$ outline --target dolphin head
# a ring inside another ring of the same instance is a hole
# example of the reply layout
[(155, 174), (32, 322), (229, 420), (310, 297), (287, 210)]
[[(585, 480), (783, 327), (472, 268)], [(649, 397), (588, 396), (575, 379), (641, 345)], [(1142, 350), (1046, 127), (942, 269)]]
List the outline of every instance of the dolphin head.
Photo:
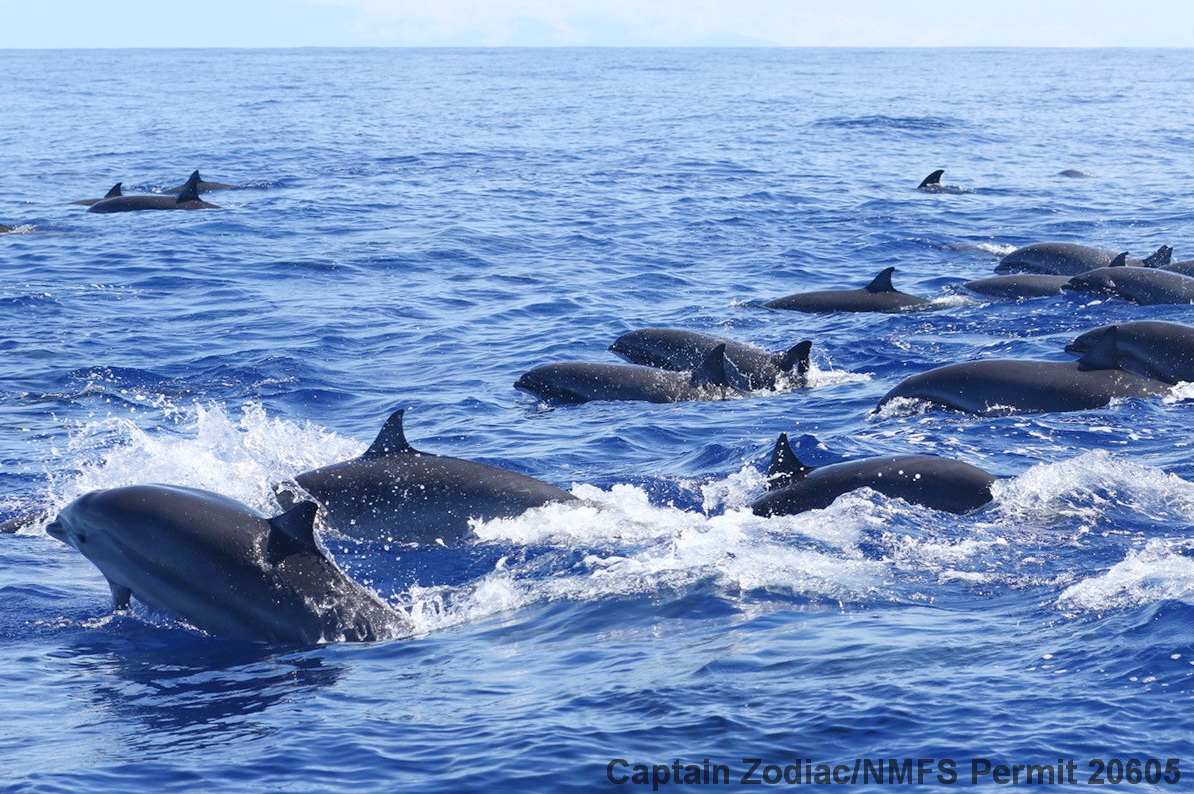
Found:
[(670, 360), (666, 350), (660, 350), (660, 342), (657, 335), (650, 333), (649, 329), (629, 332), (620, 336), (608, 349), (623, 358), (636, 363), (658, 367), (666, 367)]
[(585, 393), (588, 380), (573, 367), (549, 364), (531, 370), (523, 374), (514, 384), (515, 388), (545, 400), (557, 401), (563, 403), (578, 403), (586, 401)]

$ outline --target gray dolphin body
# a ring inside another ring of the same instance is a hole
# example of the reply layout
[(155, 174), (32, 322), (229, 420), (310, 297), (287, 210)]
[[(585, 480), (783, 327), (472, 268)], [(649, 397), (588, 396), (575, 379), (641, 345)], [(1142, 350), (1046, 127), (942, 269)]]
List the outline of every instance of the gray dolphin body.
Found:
[(8, 226), (0, 223), (0, 234), (4, 234), (12, 232), (14, 229), (14, 227)]
[(122, 182), (117, 182), (107, 193), (103, 198), (93, 199), (86, 199), (69, 202), (70, 204), (79, 205), (92, 206), (97, 203), (104, 200), (119, 197), (123, 195), (122, 188)]
[(1070, 276), (1029, 273), (1016, 273), (965, 282), (962, 286), (972, 292), (991, 297), (1007, 299), (1022, 299), (1036, 297), (1043, 297), (1063, 294), (1063, 288), (1070, 280)]
[(100, 200), (90, 206), (87, 212), (102, 213), (109, 213), (146, 210), (185, 210), (218, 208), (218, 206), (199, 199), (197, 187), (197, 171), (190, 179), (182, 192), (176, 197), (161, 195), (124, 195)]
[(1194, 303), (1194, 277), (1157, 268), (1125, 266), (1112, 266), (1093, 270), (1073, 277), (1064, 289), (1079, 292), (1113, 294), (1135, 303), (1145, 305)]
[(750, 390), (774, 388), (781, 375), (794, 374), (798, 377), (807, 374), (811, 341), (802, 341), (783, 353), (771, 354), (756, 346), (688, 330), (667, 328), (645, 328), (623, 334), (608, 349), (632, 363), (674, 371), (691, 371), (697, 369), (713, 349), (720, 345), (725, 345), (725, 355), (748, 381)]
[(1170, 385), (1119, 368), (1115, 350), (1116, 332), (1110, 331), (1077, 362), (1051, 362), (1012, 360), (988, 360), (946, 365), (908, 378), (887, 393), (879, 402), (879, 407), (896, 398), (920, 399), (950, 409), (981, 415), (994, 415), (1012, 413), (1057, 412), (1086, 410), (1104, 406), (1116, 398), (1154, 396), (1169, 392)]
[(198, 170), (195, 170), (186, 183), (161, 190), (163, 194), (179, 194), (185, 191), (193, 180), (198, 192), (206, 192), (218, 190), (232, 190), (239, 189), (240, 186), (203, 180)]
[(888, 267), (881, 272), (864, 288), (853, 290), (835, 290), (800, 293), (773, 300), (763, 304), (768, 308), (800, 311), (810, 313), (849, 312), (896, 312), (923, 309), (932, 303), (927, 299), (900, 292), (894, 288), (891, 277), (896, 268)]
[(751, 504), (752, 512), (762, 516), (789, 515), (827, 507), (841, 495), (865, 487), (891, 497), (953, 513), (966, 513), (992, 501), (991, 486), (996, 478), (984, 470), (960, 461), (934, 456), (911, 455), (885, 456), (845, 462), (818, 468), (810, 468), (801, 463), (789, 445), (786, 434), (781, 434), (774, 448), (768, 473), (768, 493)]
[[(295, 482), (321, 506), (323, 522), (339, 532), (362, 539), (428, 543), (457, 541), (472, 534), (469, 519), (488, 520), (518, 516), (530, 509), (551, 503), (577, 501), (572, 494), (537, 479), (487, 464), (417, 451), (405, 440), (403, 425), (403, 410), (393, 413), (369, 449), (362, 456), (296, 475)], [(279, 501), (285, 506), (297, 498), (280, 486)]]
[(692, 373), (663, 370), (652, 367), (628, 364), (566, 362), (544, 365), (524, 373), (515, 383), (515, 387), (547, 401), (576, 404), (593, 401), (640, 401), (660, 403), (722, 399), (751, 391), (749, 379), (740, 373), (725, 353), (725, 344), (719, 344)]
[(1065, 348), (1067, 352), (1083, 355), (1089, 352), (1110, 332), (1115, 331), (1115, 352), (1120, 367), (1127, 371), (1170, 384), (1194, 381), (1194, 327), (1171, 322), (1153, 321), (1134, 321), (1115, 325), (1103, 326), (1083, 333)]
[[(1099, 268), (1110, 266), (1117, 256), (1115, 252), (1078, 244), (1049, 242), (1032, 244), (1020, 248), (1006, 255), (995, 268), (998, 273), (1022, 272), (1072, 276)], [(1172, 248), (1163, 245), (1158, 251), (1143, 260), (1127, 259), (1124, 264), (1141, 267), (1159, 267), (1169, 263), (1172, 255)]]
[(304, 644), (338, 641), (369, 641), (399, 635), (408, 628), (403, 617), (362, 586), (350, 580), (319, 548), (312, 533), (316, 506), (307, 502), (271, 519), (234, 500), (208, 491), (169, 485), (141, 485), (90, 492), (65, 507), (46, 530), (52, 536), (78, 549), (108, 580), (117, 610), (127, 608), (133, 596), (153, 609), (176, 616), (202, 631), (230, 638)]

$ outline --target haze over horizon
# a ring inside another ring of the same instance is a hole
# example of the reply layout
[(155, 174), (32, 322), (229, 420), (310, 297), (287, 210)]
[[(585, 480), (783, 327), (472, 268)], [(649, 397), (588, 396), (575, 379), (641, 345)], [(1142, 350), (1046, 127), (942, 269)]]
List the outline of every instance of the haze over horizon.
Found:
[(944, 0), (837, 0), (833, 3), (808, 0), (437, 0), (210, 0), (201, 5), (163, 3), (158, 0), (115, 0), (102, 4), (80, 0), (0, 0), (5, 23), (0, 32), (0, 48), (276, 47), (608, 46), (1053, 47), (1194, 47), (1194, 6), (1171, 0), (1143, 0), (1131, 5), (1101, 1), (979, 0), (965, 4)]

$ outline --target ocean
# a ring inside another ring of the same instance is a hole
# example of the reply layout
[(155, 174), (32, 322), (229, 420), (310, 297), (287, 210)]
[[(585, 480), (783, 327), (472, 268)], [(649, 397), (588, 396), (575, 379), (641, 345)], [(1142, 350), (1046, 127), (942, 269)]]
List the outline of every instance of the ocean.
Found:
[[(1182, 50), (488, 49), (3, 51), (0, 222), (17, 228), (0, 240), (0, 519), (59, 508), (92, 489), (158, 482), (211, 489), (274, 515), (272, 483), (364, 451), (392, 410), (406, 408), (406, 435), (418, 449), (504, 466), (570, 490), (584, 501), (477, 525), (475, 542), (422, 546), (321, 536), (339, 566), (411, 618), (412, 637), (301, 648), (215, 638), (141, 606), (117, 615), (99, 570), (37, 525), (0, 538), (0, 779), (4, 791), (551, 792), (919, 787), (993, 790), (1008, 785), (1121, 783), (1134, 791), (1178, 791), (1194, 777), (1194, 474), (1191, 392), (1117, 402), (1095, 411), (981, 418), (935, 410), (873, 410), (879, 398), (905, 376), (948, 362), (998, 357), (1065, 361), (1064, 344), (1086, 329), (1139, 318), (1194, 322), (1191, 306), (1144, 307), (1082, 295), (993, 303), (960, 289), (1024, 243), (1067, 240), (1142, 256), (1165, 244), (1194, 259), (1190, 107), (1194, 53)], [(645, 326), (681, 326), (778, 350), (812, 339), (814, 386), (715, 402), (543, 404), (511, 386), (524, 370), (558, 360), (618, 361), (606, 348), (622, 332)], [(960, 517), (862, 491), (798, 517), (752, 516), (771, 446), (782, 431), (812, 465), (884, 454), (938, 454), (960, 458), (999, 475), (993, 504)], [(935, 300), (934, 312), (812, 315), (763, 309), (762, 302), (800, 291), (860, 287), (891, 265), (897, 288)], [(95, 215), (69, 201), (102, 196), (114, 182), (148, 193), (181, 183), (193, 171), (245, 189), (204, 194), (219, 210)], [(915, 186), (937, 167), (958, 192), (926, 193)]]

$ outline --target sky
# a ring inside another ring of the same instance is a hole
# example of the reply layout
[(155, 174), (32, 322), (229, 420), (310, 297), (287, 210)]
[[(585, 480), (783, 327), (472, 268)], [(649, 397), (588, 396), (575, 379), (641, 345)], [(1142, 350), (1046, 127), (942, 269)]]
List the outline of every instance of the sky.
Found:
[(1182, 0), (199, 0), (0, 0), (0, 48), (255, 47), (346, 46), (894, 46), (1194, 47), (1194, 3)]

